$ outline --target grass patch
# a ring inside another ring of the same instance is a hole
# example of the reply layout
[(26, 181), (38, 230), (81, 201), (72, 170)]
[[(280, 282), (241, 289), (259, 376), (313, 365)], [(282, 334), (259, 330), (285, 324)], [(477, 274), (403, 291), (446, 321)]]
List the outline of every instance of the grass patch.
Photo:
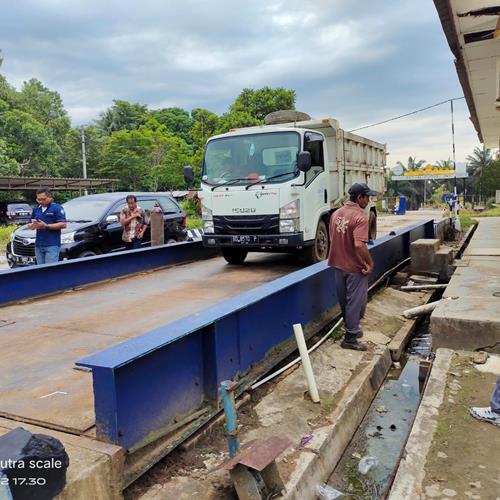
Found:
[(188, 230), (197, 229), (201, 229), (203, 226), (203, 222), (201, 218), (195, 217), (188, 217), (186, 223), (186, 227)]
[(0, 226), (0, 252), (4, 253), (2, 252), (6, 249), (4, 248), (10, 240), (10, 236), (12, 233), (18, 226), (14, 225), (9, 225), (11, 226)]

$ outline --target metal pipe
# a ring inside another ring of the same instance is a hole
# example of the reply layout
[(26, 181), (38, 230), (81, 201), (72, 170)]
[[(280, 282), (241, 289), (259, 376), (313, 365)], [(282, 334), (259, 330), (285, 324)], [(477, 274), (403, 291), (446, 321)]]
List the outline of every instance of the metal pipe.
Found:
[(236, 455), (239, 448), (239, 441), (236, 436), (238, 427), (237, 422), (237, 416), (235, 404), (234, 393), (235, 384), (229, 380), (221, 382), (221, 394), (226, 422), (225, 426), (227, 434), (228, 448), (230, 457), (234, 457)]
[(319, 395), (312, 368), (301, 324), (294, 324), (293, 327), (294, 332), (299, 352), (302, 360), (302, 364), (308, 385), (309, 390), (309, 394), (311, 398), (314, 403), (319, 403), (320, 401)]

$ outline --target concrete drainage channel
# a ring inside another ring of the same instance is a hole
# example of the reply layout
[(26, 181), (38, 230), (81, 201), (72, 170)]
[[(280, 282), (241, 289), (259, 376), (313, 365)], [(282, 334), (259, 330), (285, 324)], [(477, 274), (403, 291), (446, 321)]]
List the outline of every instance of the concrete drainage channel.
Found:
[(389, 490), (408, 436), (412, 426), (424, 389), (432, 358), (431, 345), (432, 340), (429, 331), (429, 322), (427, 317), (421, 324), (400, 361), (394, 363), (389, 371), (360, 426), (328, 481), (326, 486), (318, 490), (323, 493), (323, 498), (334, 498), (335, 492), (342, 493), (342, 497), (359, 500), (363, 499), (385, 498)]

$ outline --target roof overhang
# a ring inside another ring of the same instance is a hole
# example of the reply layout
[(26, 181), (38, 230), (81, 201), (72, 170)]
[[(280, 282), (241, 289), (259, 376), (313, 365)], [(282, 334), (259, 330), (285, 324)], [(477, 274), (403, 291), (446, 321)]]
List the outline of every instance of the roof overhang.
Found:
[(439, 17), (450, 48), (454, 56), (457, 73), (471, 114), (470, 118), (478, 134), (479, 140), (488, 148), (499, 148), (500, 132), (500, 41), (498, 28), (500, 16), (500, 0), (434, 0)]

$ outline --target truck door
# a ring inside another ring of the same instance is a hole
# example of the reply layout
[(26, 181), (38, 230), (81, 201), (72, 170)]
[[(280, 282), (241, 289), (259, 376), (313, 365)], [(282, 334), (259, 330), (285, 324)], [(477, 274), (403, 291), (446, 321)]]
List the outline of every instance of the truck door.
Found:
[(328, 207), (329, 201), (327, 190), (328, 186), (325, 172), (324, 151), (324, 137), (320, 134), (312, 132), (306, 132), (304, 136), (304, 150), (311, 153), (312, 167), (306, 174), (305, 178), (304, 207), (303, 211), (304, 217), (304, 240), (310, 240), (316, 237), (317, 215), (324, 207)]

